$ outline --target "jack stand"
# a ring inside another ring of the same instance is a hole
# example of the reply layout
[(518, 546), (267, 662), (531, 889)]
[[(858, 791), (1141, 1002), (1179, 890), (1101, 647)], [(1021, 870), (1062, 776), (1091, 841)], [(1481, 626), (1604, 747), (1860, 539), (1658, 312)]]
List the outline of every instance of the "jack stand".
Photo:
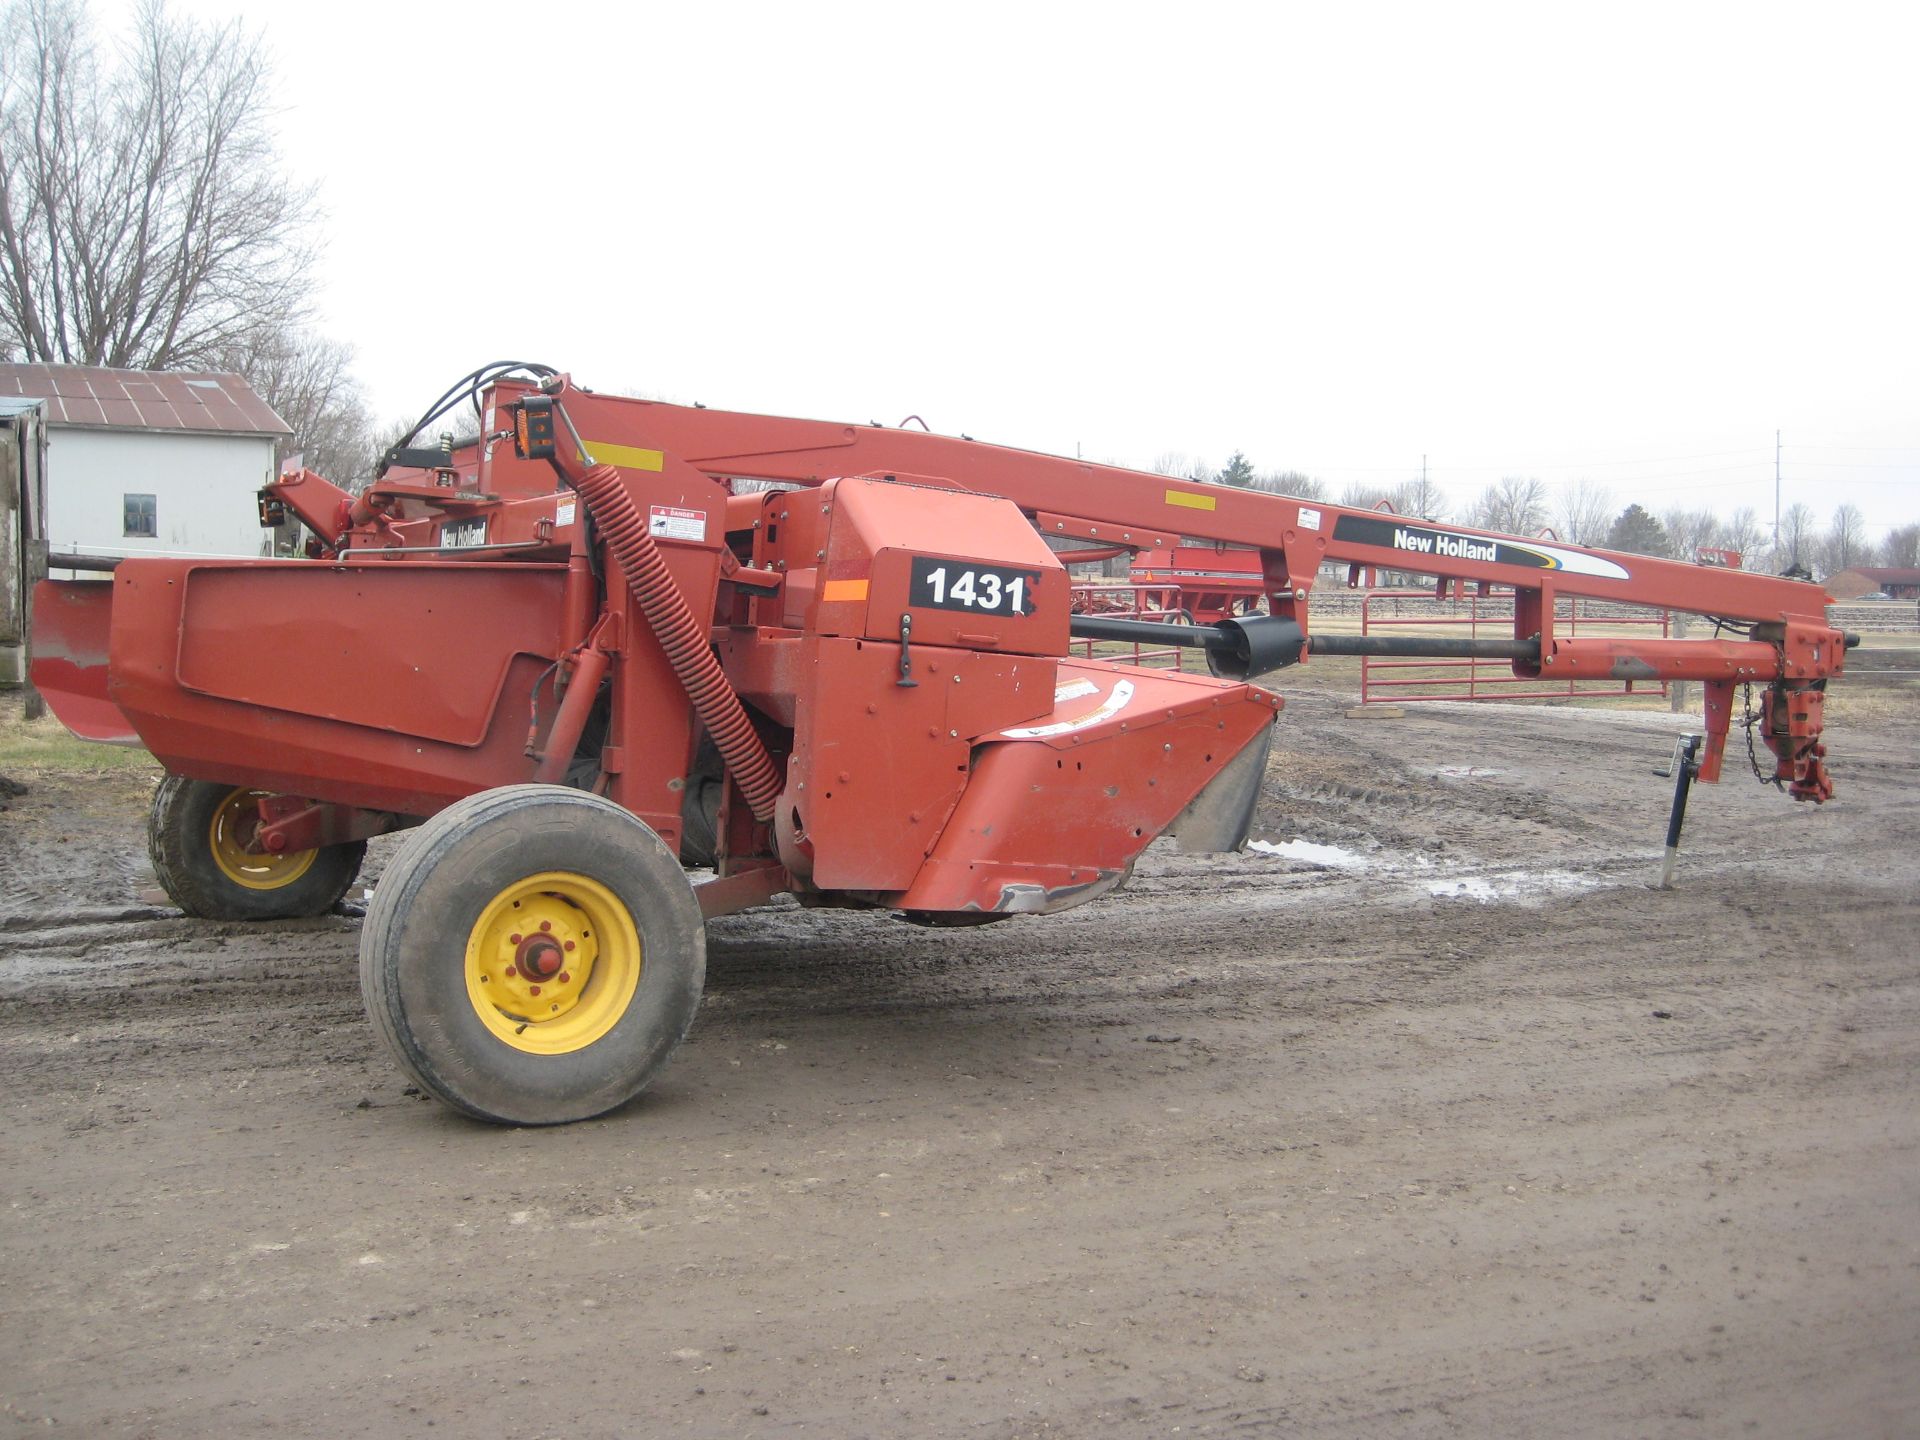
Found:
[(1656, 769), (1654, 773), (1663, 777), (1671, 775), (1675, 778), (1675, 788), (1667, 830), (1665, 851), (1658, 889), (1671, 889), (1689, 792), (1698, 770), (1698, 754), (1702, 741), (1702, 736), (1684, 736), (1677, 741), (1673, 756), (1665, 766)]

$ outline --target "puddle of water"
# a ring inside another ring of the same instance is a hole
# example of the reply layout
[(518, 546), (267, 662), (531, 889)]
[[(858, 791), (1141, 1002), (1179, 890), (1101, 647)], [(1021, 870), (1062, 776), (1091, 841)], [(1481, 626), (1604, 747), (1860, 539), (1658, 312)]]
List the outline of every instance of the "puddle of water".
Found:
[(1434, 899), (1490, 904), (1501, 903), (1538, 904), (1553, 896), (1601, 888), (1604, 880), (1564, 870), (1503, 872), (1444, 879), (1434, 878), (1435, 862), (1424, 856), (1392, 852), (1370, 855), (1296, 838), (1283, 844), (1259, 840), (1249, 841), (1248, 850), (1351, 875), (1366, 873), (1373, 878), (1398, 880), (1396, 888), (1408, 896), (1423, 894)]
[(1517, 872), (1432, 882), (1426, 888), (1429, 895), (1437, 899), (1466, 900), (1484, 904), (1508, 901), (1540, 901), (1551, 895), (1597, 889), (1601, 882), (1594, 878), (1563, 871)]
[(1280, 844), (1257, 840), (1250, 841), (1247, 848), (1253, 851), (1316, 865), (1329, 869), (1352, 870), (1371, 868), (1377, 863), (1355, 852), (1332, 846), (1297, 839)]
[(1351, 873), (1364, 871), (1388, 875), (1396, 875), (1414, 871), (1431, 871), (1435, 862), (1426, 856), (1384, 851), (1365, 855), (1342, 847), (1297, 839), (1279, 843), (1257, 840), (1250, 841), (1246, 848), (1250, 851), (1309, 864), (1325, 869)]

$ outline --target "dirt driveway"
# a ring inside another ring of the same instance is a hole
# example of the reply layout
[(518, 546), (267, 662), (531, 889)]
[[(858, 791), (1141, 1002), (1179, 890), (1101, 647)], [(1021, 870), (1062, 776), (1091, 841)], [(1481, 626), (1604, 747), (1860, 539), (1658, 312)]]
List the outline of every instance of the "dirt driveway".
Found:
[(1432, 707), (1393, 721), (1343, 719), (1348, 696), (1310, 686), (1290, 700), (1256, 832), (1275, 849), (1215, 860), (1153, 855), (1125, 892), (1066, 916), (931, 933), (875, 917), (780, 908), (716, 922), (703, 1016), (660, 1084), (616, 1117), (551, 1132), (483, 1129), (409, 1093), (360, 1012), (356, 916), (255, 926), (195, 922), (140, 902), (144, 776), (41, 777), (0, 823), (0, 1079), (4, 1084), (0, 1434), (207, 1436), (1187, 1436), (1899, 1436), (1920, 1427), (1920, 705), (1830, 727), (1840, 798), (1822, 809), (1794, 805), (1740, 773), (1697, 794), (1677, 891), (1652, 891), (1668, 786), (1648, 773), (1677, 726), (1667, 715)]

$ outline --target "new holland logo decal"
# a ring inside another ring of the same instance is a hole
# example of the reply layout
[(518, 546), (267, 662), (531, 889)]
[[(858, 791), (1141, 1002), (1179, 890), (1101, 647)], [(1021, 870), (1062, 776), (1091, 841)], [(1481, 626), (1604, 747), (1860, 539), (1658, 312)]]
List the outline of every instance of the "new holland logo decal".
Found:
[(1411, 524), (1383, 516), (1341, 515), (1333, 531), (1334, 540), (1384, 547), (1405, 553), (1411, 559), (1444, 559), (1540, 569), (1620, 580), (1630, 579), (1629, 572), (1619, 564), (1599, 556), (1554, 545), (1458, 533), (1419, 524)]

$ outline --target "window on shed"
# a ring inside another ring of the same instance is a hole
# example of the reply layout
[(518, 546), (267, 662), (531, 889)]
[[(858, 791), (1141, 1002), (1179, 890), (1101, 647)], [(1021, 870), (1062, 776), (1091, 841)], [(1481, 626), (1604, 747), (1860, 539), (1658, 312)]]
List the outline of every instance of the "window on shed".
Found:
[(151, 538), (157, 537), (156, 518), (156, 497), (152, 494), (137, 494), (129, 493), (124, 495), (124, 536)]

